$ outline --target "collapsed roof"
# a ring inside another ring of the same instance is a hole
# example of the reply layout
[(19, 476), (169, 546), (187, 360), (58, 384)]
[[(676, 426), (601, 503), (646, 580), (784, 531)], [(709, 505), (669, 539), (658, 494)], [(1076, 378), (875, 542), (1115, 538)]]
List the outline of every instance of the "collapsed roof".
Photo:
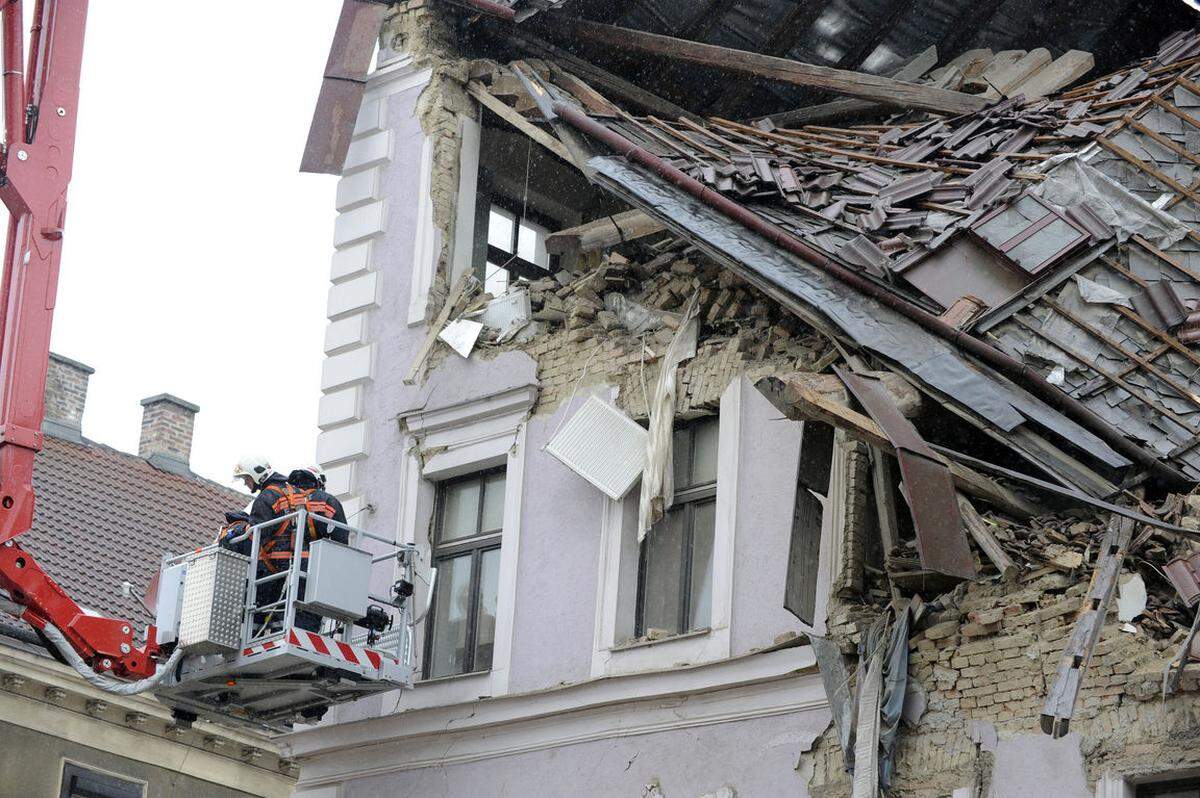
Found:
[(1054, 57), (1076, 48), (1095, 54), (1098, 69), (1106, 73), (1145, 54), (1166, 35), (1193, 24), (1194, 14), (1184, 2), (1136, 0), (1102, 3), (1081, 3), (1076, 0), (986, 0), (974, 4), (947, 0), (821, 0), (815, 3), (792, 0), (501, 0), (456, 0), (457, 4), (493, 14), (495, 5), (511, 10), (523, 36), (535, 34), (551, 40), (637, 84), (655, 87), (656, 93), (695, 112), (741, 117), (779, 112), (815, 102), (820, 93), (772, 83), (729, 83), (713, 70), (657, 58), (625, 58), (585, 37), (572, 34), (567, 22), (584, 19), (818, 65), (886, 75), (932, 45), (948, 57), (978, 47), (997, 51), (1046, 47)]
[[(1151, 56), (1113, 73), (1064, 89), (1090, 67), (1088, 53), (1067, 53), (1054, 60), (975, 49), (943, 62), (928, 52), (897, 81), (863, 81), (863, 99), (890, 89), (919, 99), (922, 108), (974, 104), (968, 113), (895, 112), (868, 101), (872, 124), (784, 126), (779, 116), (744, 122), (672, 112), (670, 101), (527, 35), (521, 25), (507, 29), (510, 43), (540, 56), (516, 62), (505, 86), (474, 83), (474, 90), (507, 105), (507, 121), (544, 141), (548, 123), (579, 167), (604, 188), (725, 264), (824, 333), (894, 369), (1060, 484), (1104, 497), (1148, 475), (1175, 485), (1200, 482), (1200, 398), (1193, 389), (1200, 358), (1191, 346), (1200, 340), (1200, 235), (1190, 228), (1200, 212), (1200, 86), (1192, 81), (1200, 59), (1200, 39), (1193, 32), (1167, 37)], [(696, 52), (689, 42), (644, 36), (638, 45), (696, 63), (709, 59), (727, 73), (749, 70), (720, 48)], [(604, 26), (545, 15), (592, 41), (610, 41)], [(582, 72), (622, 96), (620, 105), (579, 77)], [(853, 73), (837, 73), (848, 94), (860, 89)], [(981, 75), (983, 96), (962, 93)]]

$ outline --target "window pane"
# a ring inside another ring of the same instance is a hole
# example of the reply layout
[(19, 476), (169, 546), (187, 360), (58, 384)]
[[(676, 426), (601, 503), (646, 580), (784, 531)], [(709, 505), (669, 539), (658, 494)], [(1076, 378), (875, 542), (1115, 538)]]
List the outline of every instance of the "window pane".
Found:
[(715, 501), (693, 504), (693, 536), (690, 581), (690, 597), (691, 601), (689, 630), (701, 629), (710, 626), (713, 576), (713, 566), (712, 562), (715, 521)]
[(1064, 220), (1056, 219), (1049, 224), (1026, 239), (1005, 254), (1027, 271), (1036, 271), (1037, 267), (1082, 237), (1078, 231)]
[(506, 292), (509, 284), (509, 272), (495, 264), (488, 262), (485, 267), (484, 291), (496, 297)]
[(688, 472), (690, 467), (691, 430), (687, 427), (681, 427), (674, 430), (672, 444), (673, 474), (675, 489), (679, 490), (688, 486), (690, 481)]
[(478, 517), (481, 483), (477, 479), (446, 484), (443, 488), (444, 494), (443, 499), (441, 528), (439, 542), (445, 542), (472, 536), (478, 533)]
[(485, 481), (481, 532), (495, 532), (502, 530), (505, 495), (505, 473), (498, 473), (488, 477)]
[(497, 606), (500, 548), (484, 551), (481, 556), (481, 564), (475, 657), (472, 670), (478, 671), (490, 669), (492, 662), (495, 637), (495, 625)]
[(60, 794), (61, 798), (143, 798), (145, 791), (143, 784), (119, 777), (94, 771), (67, 761), (63, 769), (63, 778)]
[(437, 561), (438, 569), (432, 631), (433, 638), (428, 677), (436, 677), (464, 673), (468, 624), (471, 595), (470, 591), (472, 554)]
[(717, 477), (718, 439), (719, 425), (716, 417), (700, 422), (695, 429), (693, 464), (693, 469), (691, 485), (699, 485), (715, 482)]
[(523, 219), (518, 232), (517, 253), (523, 259), (548, 269), (549, 258), (545, 245), (545, 240), (548, 233), (546, 228)]
[(670, 512), (652, 528), (643, 543), (645, 550), (645, 568), (643, 582), (643, 602), (642, 635), (655, 636), (663, 633), (676, 634), (680, 632), (679, 624), (682, 569), (683, 509), (677, 509)]
[(489, 213), (488, 234), (488, 244), (499, 248), (507, 252), (513, 252), (513, 244), (516, 220), (514, 215), (496, 206), (492, 206)]

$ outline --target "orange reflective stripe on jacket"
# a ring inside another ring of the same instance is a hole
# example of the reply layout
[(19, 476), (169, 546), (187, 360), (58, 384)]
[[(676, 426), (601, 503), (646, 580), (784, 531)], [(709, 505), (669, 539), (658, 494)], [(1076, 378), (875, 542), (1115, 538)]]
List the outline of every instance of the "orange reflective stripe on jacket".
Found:
[[(333, 508), (325, 501), (309, 499), (314, 492), (312, 488), (300, 489), (286, 483), (282, 486), (273, 484), (263, 489), (272, 491), (280, 495), (271, 504), (272, 510), (278, 515), (285, 515), (302, 508), (306, 509), (310, 514), (332, 519), (335, 514)], [(289, 519), (268, 532), (260, 547), (260, 557), (271, 571), (275, 570), (272, 560), (283, 560), (291, 557), (292, 543), (291, 537), (293, 521)], [(313, 518), (309, 518), (306, 525), (306, 536), (310, 541), (321, 538), (321, 532)], [(302, 557), (307, 557), (308, 551), (302, 551)]]

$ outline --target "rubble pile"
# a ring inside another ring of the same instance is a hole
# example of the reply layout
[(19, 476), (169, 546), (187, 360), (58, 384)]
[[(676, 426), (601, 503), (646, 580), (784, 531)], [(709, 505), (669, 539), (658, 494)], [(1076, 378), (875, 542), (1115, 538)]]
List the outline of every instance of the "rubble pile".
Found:
[(672, 249), (643, 260), (630, 260), (614, 250), (595, 257), (575, 273), (563, 270), (542, 279), (517, 282), (528, 291), (532, 322), (540, 323), (548, 331), (565, 329), (569, 341), (580, 342), (615, 336), (644, 336), (652, 350), (655, 343), (665, 347), (679, 324), (680, 312), (690, 296), (696, 293), (703, 340), (739, 338), (739, 351), (755, 361), (777, 356), (811, 364), (828, 351), (828, 343), (792, 315), (780, 309), (737, 276), (692, 251)]

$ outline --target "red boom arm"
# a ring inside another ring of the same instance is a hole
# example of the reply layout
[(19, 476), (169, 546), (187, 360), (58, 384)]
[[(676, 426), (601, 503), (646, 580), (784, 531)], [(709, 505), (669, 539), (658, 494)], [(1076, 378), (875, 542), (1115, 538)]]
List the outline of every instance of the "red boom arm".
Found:
[(152, 638), (143, 649), (135, 648), (131, 623), (88, 615), (12, 540), (32, 527), (35, 500), (32, 482), (34, 457), (41, 448), (45, 382), (65, 218), (67, 190), (72, 167), (87, 0), (36, 0), (27, 74), (22, 71), (23, 29), (22, 0), (1, 0), (5, 144), (0, 157), (0, 199), (11, 213), (0, 290), (0, 586), (24, 609), (22, 617), (39, 630), (52, 623), (94, 669), (137, 679), (154, 674), (159, 649)]

